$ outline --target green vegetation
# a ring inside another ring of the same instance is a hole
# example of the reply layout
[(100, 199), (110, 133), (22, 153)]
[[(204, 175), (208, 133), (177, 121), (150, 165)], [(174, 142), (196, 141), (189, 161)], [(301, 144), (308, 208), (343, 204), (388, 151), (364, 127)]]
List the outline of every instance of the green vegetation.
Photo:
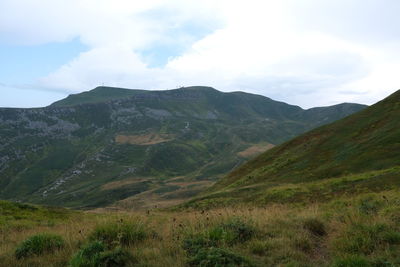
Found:
[(134, 258), (130, 252), (120, 247), (115, 248), (111, 250), (107, 250), (105, 246), (100, 242), (96, 241), (87, 244), (80, 250), (74, 255), (70, 262), (70, 267), (115, 267), (132, 266), (136, 262)]
[[(238, 134), (230, 135), (232, 129), (224, 131), (199, 121), (192, 124), (197, 130), (206, 128), (204, 137), (183, 136), (177, 141), (159, 142), (153, 146), (127, 146), (119, 144), (106, 147), (98, 158), (105, 158), (99, 165), (86, 161), (86, 166), (99, 167), (104, 174), (95, 179), (77, 178), (70, 188), (76, 195), (51, 196), (60, 201), (68, 196), (70, 203), (80, 204), (76, 197), (92, 192), (87, 198), (94, 207), (104, 198), (118, 199), (117, 195), (128, 197), (131, 193), (146, 190), (140, 201), (149, 198), (148, 210), (132, 211), (132, 204), (139, 200), (124, 200), (131, 211), (110, 211), (106, 209), (83, 212), (72, 211), (4, 201), (0, 201), (0, 266), (225, 266), (400, 266), (400, 171), (398, 146), (400, 142), (400, 91), (365, 110), (332, 124), (321, 127), (274, 148), (236, 169), (204, 193), (185, 203), (165, 210), (153, 206), (153, 198), (162, 195), (167, 199), (175, 194), (183, 194), (207, 181), (202, 171), (215, 163), (205, 160), (213, 154), (215, 161), (234, 151), (249, 151)], [(146, 169), (135, 170), (125, 176), (119, 175), (110, 180), (104, 177), (125, 169), (109, 163), (114, 156), (127, 167), (140, 162)], [(224, 100), (236, 104), (254, 97), (235, 93)], [(219, 109), (239, 117), (241, 113), (228, 105)], [(185, 165), (172, 168), (167, 162), (174, 157)], [(266, 109), (255, 99), (253, 112)], [(56, 172), (69, 164), (56, 161), (57, 168), (50, 170)], [(168, 133), (173, 128), (170, 121), (160, 131)], [(203, 90), (208, 95), (221, 94), (211, 88)], [(184, 174), (191, 168), (195, 169), (190, 179)], [(130, 138), (150, 140), (142, 134)], [(175, 92), (197, 92), (195, 88)], [(221, 161), (213, 167), (221, 172)], [(150, 157), (136, 159), (142, 152)], [(95, 151), (103, 146), (99, 145), (94, 150), (91, 145), (85, 148)], [(87, 152), (77, 153), (83, 158), (91, 153)], [(296, 108), (289, 108), (288, 113), (296, 114)], [(171, 151), (183, 154), (176, 157)], [(149, 179), (146, 173), (158, 178)], [(212, 131), (221, 133), (216, 138)], [(245, 140), (257, 140), (255, 136)], [(70, 156), (71, 161), (80, 161)], [(144, 175), (134, 177), (132, 173)], [(69, 151), (77, 151), (72, 146)], [(51, 152), (56, 157), (60, 154)]]
[[(72, 95), (45, 108), (25, 109), (0, 109), (0, 135), (2, 142), (0, 150), (0, 198), (10, 200), (87, 209), (112, 205), (136, 208), (164, 207), (184, 201), (199, 193), (240, 164), (271, 147), (318, 126), (338, 119), (363, 109), (363, 105), (349, 104), (306, 110), (261, 96), (238, 92), (223, 93), (209, 87), (192, 87), (161, 91), (134, 90), (105, 87), (98, 87), (88, 92)], [(178, 186), (174, 180), (178, 178), (182, 180)]]
[(204, 267), (225, 266), (237, 266), (248, 267), (253, 266), (247, 259), (230, 251), (225, 249), (219, 248), (209, 247), (211, 248), (203, 248), (199, 249), (195, 255), (191, 257), (188, 263), (189, 266), (200, 266)]
[(39, 234), (30, 237), (24, 241), (16, 248), (15, 253), (15, 258), (19, 259), (36, 255), (41, 255), (45, 253), (52, 253), (57, 250), (61, 249), (63, 247), (65, 242), (61, 236), (47, 233)]
[[(205, 194), (184, 205), (197, 208), (215, 206), (244, 201), (260, 205), (271, 203), (288, 203), (307, 204), (313, 201), (328, 201), (346, 195), (355, 195), (367, 192), (379, 192), (400, 187), (400, 161), (400, 99), (400, 90), (389, 97), (366, 109), (334, 123), (318, 128), (289, 141), (270, 150), (241, 166), (222, 179)], [(374, 207), (365, 206), (360, 209), (373, 211)]]
[(121, 222), (109, 224), (111, 223), (96, 226), (96, 227), (89, 237), (90, 240), (102, 242), (109, 247), (114, 247), (118, 245), (122, 245), (126, 246), (133, 245), (146, 239), (149, 235), (148, 231), (145, 227), (142, 222), (134, 221), (136, 222), (127, 222), (119, 221)]
[[(357, 196), (343, 196), (338, 199), (301, 206), (290, 204), (275, 204), (262, 207), (244, 206), (232, 208), (228, 207), (207, 210), (178, 212), (153, 210), (149, 213), (145, 212), (78, 212), (71, 214), (69, 218), (51, 225), (40, 225), (33, 228), (25, 228), (8, 226), (6, 231), (0, 231), (0, 266), (178, 266), (271, 266), (398, 266), (400, 262), (399, 252), (400, 246), (400, 221), (399, 212), (400, 194), (397, 189), (376, 193), (363, 193)], [(24, 241), (44, 233), (52, 233), (63, 238), (64, 245), (54, 251), (17, 259), (15, 253)], [(123, 241), (127, 231), (131, 233), (137, 233), (137, 229), (142, 229), (142, 225), (146, 225), (145, 238), (132, 234), (128, 241)], [(126, 225), (128, 230), (117, 225)], [(120, 230), (113, 231), (114, 226)]]

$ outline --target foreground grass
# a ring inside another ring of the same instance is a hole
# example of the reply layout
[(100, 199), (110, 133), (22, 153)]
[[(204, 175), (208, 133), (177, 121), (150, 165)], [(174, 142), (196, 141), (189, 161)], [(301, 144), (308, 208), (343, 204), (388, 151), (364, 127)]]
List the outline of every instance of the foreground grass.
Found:
[[(50, 220), (42, 210), (43, 223), (32, 215), (32, 221), (27, 218), (9, 218), (0, 224), (0, 266), (79, 266), (79, 262), (89, 247), (99, 247), (99, 253), (94, 256), (93, 261), (103, 259), (103, 266), (124, 266), (112, 264), (112, 260), (126, 260), (126, 266), (311, 266), (400, 266), (400, 193), (396, 191), (386, 191), (381, 193), (364, 194), (354, 198), (343, 198), (321, 204), (313, 204), (302, 207), (296, 207), (287, 203), (255, 208), (250, 206), (174, 212), (159, 211), (120, 213), (88, 213), (66, 212), (61, 219)], [(18, 259), (14, 253), (25, 241), (38, 234), (46, 234), (57, 235), (63, 238), (63, 245), (40, 255), (32, 255)], [(3, 207), (2, 214), (7, 211)]]

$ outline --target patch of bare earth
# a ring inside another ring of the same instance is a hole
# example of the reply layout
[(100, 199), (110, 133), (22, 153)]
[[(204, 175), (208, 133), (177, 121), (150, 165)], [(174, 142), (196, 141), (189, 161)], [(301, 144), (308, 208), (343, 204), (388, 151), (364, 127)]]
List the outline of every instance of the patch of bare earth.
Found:
[[(175, 182), (167, 183), (161, 186), (124, 199), (117, 202), (107, 209), (122, 210), (139, 210), (157, 208), (165, 208), (177, 205), (182, 203), (192, 197), (186, 195), (185, 193), (193, 191), (202, 191), (211, 186), (214, 183), (210, 181), (195, 181), (191, 182)], [(165, 186), (169, 186), (171, 185), (180, 186), (180, 188), (176, 190), (170, 192), (166, 192), (161, 194), (154, 191), (161, 188)]]
[(239, 152), (238, 153), (239, 156), (247, 158), (255, 156), (260, 154), (274, 147), (274, 144), (264, 143), (262, 144), (258, 144), (251, 146), (244, 150)]
[(104, 184), (101, 188), (103, 190), (109, 190), (119, 188), (124, 186), (142, 182), (148, 180), (148, 178), (129, 178), (123, 180), (115, 181)]
[(166, 134), (152, 133), (147, 133), (149, 134), (133, 135), (116, 135), (115, 140), (116, 143), (121, 144), (126, 144), (145, 145), (152, 145), (173, 140), (174, 139), (173, 135)]

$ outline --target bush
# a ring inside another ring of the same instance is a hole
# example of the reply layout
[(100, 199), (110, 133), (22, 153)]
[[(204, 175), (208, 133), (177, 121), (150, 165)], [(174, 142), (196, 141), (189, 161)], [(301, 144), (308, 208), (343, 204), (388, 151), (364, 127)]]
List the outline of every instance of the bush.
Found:
[(102, 242), (95, 241), (90, 243), (85, 246), (79, 251), (74, 255), (70, 262), (70, 266), (73, 267), (93, 267), (97, 266), (98, 262), (99, 262), (100, 254), (105, 251), (106, 248)]
[(221, 266), (237, 266), (248, 267), (253, 266), (247, 259), (228, 250), (220, 248), (210, 247), (212, 248), (203, 248), (198, 251), (189, 261), (190, 266), (212, 267)]
[(119, 267), (128, 266), (133, 264), (137, 261), (136, 260), (128, 251), (122, 248), (118, 247), (113, 250), (104, 252), (100, 254), (99, 261), (99, 265), (97, 266), (112, 267)]
[(129, 223), (113, 223), (101, 225), (97, 226), (94, 230), (89, 236), (89, 240), (94, 241), (100, 241), (107, 245), (110, 248), (118, 246), (129, 246), (137, 243), (146, 239), (148, 235), (147, 230), (143, 224), (138, 222), (131, 222)]
[(106, 250), (106, 246), (100, 242), (96, 241), (88, 244), (84, 247), (77, 253), (73, 257), (70, 262), (70, 267), (110, 267), (129, 266), (136, 262), (135, 258), (127, 251), (119, 247), (112, 250)]
[(307, 218), (303, 223), (303, 227), (307, 230), (312, 234), (316, 236), (323, 236), (327, 234), (325, 226), (323, 222), (316, 218)]
[(61, 236), (52, 234), (42, 233), (43, 234), (38, 234), (30, 237), (21, 243), (17, 248), (15, 252), (16, 259), (20, 259), (25, 257), (29, 257), (35, 255), (41, 255), (45, 253), (51, 253), (62, 248), (65, 243)]

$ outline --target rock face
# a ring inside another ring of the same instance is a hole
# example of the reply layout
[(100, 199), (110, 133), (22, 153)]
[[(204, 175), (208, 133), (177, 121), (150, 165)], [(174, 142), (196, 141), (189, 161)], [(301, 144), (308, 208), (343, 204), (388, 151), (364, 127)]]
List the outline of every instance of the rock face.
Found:
[(267, 144), (278, 144), (312, 128), (344, 117), (365, 107), (357, 104), (344, 104), (336, 106), (306, 110), (261, 96), (238, 92), (232, 93), (223, 93), (208, 87), (193, 87), (162, 91), (131, 90), (117, 88), (99, 87), (91, 91), (70, 96), (47, 107), (31, 109), (0, 108), (0, 198), (75, 207), (90, 207), (105, 206), (120, 200), (135, 197), (132, 205), (142, 206), (144, 202), (140, 197), (152, 194), (159, 201), (182, 200), (199, 192), (246, 159), (246, 155), (254, 155), (250, 153), (238, 153), (252, 147), (271, 147)]

